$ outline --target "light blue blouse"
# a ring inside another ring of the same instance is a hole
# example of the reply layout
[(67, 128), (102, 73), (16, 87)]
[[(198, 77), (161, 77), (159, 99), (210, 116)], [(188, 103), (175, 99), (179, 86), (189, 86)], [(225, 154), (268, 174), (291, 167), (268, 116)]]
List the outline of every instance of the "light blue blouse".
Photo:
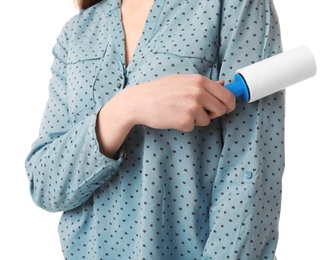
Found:
[(95, 131), (96, 116), (100, 108), (110, 99), (124, 88), (173, 73), (201, 74), (214, 80), (223, 79), (228, 83), (232, 80), (236, 69), (279, 53), (281, 49), (278, 20), (271, 0), (236, 0), (218, 1), (174, 0), (170, 1), (156, 0), (150, 12), (139, 44), (129, 65), (125, 66), (124, 39), (120, 13), (120, 0), (105, 0), (100, 3), (76, 15), (64, 27), (53, 50), (55, 58), (51, 68), (52, 76), (49, 87), (49, 98), (41, 124), (39, 136), (26, 160), (26, 168), (31, 187), (31, 195), (37, 205), (49, 211), (64, 211), (58, 228), (64, 257), (70, 259), (262, 259), (273, 259), (277, 245), (281, 195), (281, 181), (284, 168), (284, 93), (280, 92), (251, 104), (238, 100), (236, 110), (230, 114), (214, 120), (206, 127), (197, 127), (190, 133), (168, 129), (158, 130), (141, 125), (134, 126), (124, 143), (118, 159), (110, 159), (100, 153)]

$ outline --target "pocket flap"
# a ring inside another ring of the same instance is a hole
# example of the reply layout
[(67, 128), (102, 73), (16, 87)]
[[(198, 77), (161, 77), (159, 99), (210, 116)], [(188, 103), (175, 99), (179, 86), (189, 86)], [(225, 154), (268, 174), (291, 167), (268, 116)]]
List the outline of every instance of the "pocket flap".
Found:
[[(164, 40), (157, 43), (156, 46), (157, 53), (167, 53), (175, 55), (182, 57), (191, 58), (196, 58), (207, 61), (214, 62), (218, 56), (218, 46), (212, 42), (205, 38), (195, 39), (194, 36), (189, 37), (187, 36), (183, 39), (178, 35), (173, 35), (168, 37), (169, 40)], [(163, 39), (168, 38), (162, 37)]]
[(67, 63), (69, 64), (73, 64), (81, 61), (99, 59), (103, 57), (107, 48), (107, 45), (100, 45), (102, 44), (97, 45), (80, 43), (81, 44), (75, 44), (70, 50), (68, 54), (68, 58)]

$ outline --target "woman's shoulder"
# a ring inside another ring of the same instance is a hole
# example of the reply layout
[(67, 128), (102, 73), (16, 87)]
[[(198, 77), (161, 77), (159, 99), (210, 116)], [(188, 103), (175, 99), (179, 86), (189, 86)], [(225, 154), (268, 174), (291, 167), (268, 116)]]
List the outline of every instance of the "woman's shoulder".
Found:
[(70, 18), (64, 25), (60, 34), (60, 36), (72, 42), (83, 41), (93, 36), (96, 37), (96, 34), (105, 34), (104, 30), (107, 30), (107, 20), (112, 18), (112, 10), (115, 10), (116, 6), (109, 4), (109, 1), (101, 1), (101, 2), (89, 8), (84, 10), (80, 10), (77, 14)]
[(103, 5), (103, 1), (87, 9), (81, 10), (75, 15), (72, 17), (65, 23), (64, 28), (68, 28), (79, 27), (82, 29), (91, 26), (99, 20), (105, 15), (105, 6)]

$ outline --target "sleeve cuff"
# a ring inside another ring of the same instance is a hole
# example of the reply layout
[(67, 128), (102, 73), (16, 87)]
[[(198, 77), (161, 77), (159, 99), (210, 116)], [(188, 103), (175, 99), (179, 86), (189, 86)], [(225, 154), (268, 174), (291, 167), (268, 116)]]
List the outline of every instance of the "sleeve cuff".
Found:
[(95, 112), (90, 116), (90, 119), (88, 131), (88, 135), (87, 139), (94, 155), (95, 155), (96, 163), (97, 164), (103, 167), (117, 171), (119, 167), (123, 161), (124, 157), (124, 150), (123, 146), (120, 148), (115, 157), (116, 158), (110, 158), (101, 153), (98, 141), (96, 134), (96, 123), (97, 117), (99, 110)]

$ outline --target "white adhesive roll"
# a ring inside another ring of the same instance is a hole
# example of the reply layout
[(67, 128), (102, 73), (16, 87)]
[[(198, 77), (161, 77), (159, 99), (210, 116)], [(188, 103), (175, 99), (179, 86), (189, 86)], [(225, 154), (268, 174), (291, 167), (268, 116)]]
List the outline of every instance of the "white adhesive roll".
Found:
[(309, 49), (303, 45), (294, 49), (274, 56), (238, 70), (237, 73), (243, 77), (248, 87), (250, 96), (248, 102), (252, 102), (286, 88), (289, 86), (314, 76), (316, 73), (316, 65), (314, 57)]

